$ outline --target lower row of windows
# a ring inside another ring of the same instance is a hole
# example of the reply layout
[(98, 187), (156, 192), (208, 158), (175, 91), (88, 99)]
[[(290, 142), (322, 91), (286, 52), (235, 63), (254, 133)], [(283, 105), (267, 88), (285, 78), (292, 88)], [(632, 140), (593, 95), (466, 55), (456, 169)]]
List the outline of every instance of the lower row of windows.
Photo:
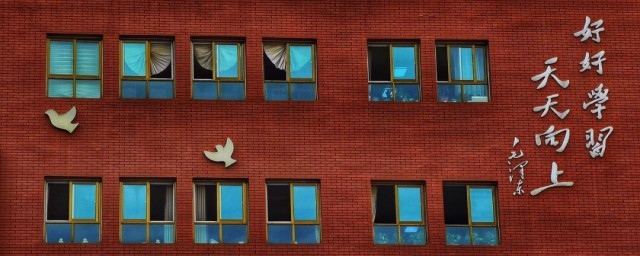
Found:
[[(45, 243), (98, 243), (100, 239), (101, 211), (101, 182), (94, 180), (46, 180)], [(175, 181), (127, 181), (120, 183), (120, 242), (125, 243), (174, 243), (176, 235), (175, 228)], [(248, 239), (247, 221), (248, 217), (247, 183), (242, 181), (196, 181), (194, 185), (194, 243), (221, 244), (246, 244)], [(267, 183), (267, 239), (269, 244), (320, 244), (321, 234), (319, 184), (314, 182)], [(375, 244), (425, 245), (427, 240), (424, 185), (415, 183), (385, 183), (372, 183), (372, 197), (373, 235)], [(447, 245), (498, 245), (499, 235), (495, 200), (496, 194), (494, 185), (455, 183), (445, 183), (443, 190)]]

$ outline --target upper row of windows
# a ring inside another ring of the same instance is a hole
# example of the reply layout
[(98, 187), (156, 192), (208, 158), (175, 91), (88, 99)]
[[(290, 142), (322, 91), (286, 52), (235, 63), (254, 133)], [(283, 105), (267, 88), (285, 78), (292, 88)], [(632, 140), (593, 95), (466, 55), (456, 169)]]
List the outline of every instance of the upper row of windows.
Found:
[[(97, 39), (64, 39), (48, 38), (47, 90), (48, 98), (102, 98), (102, 41)], [(121, 40), (120, 45), (120, 97), (126, 99), (171, 99), (175, 97), (174, 82), (174, 48), (172, 40)], [(244, 100), (246, 96), (244, 43), (237, 41), (193, 41), (192, 46), (192, 98), (200, 100)], [(308, 42), (292, 42), (288, 43), (264, 42), (263, 47), (264, 99), (270, 101), (315, 101), (317, 97), (315, 44)], [(489, 91), (486, 44), (445, 43), (436, 45), (437, 89), (439, 102), (489, 102)], [(380, 43), (370, 42), (368, 46), (369, 101), (381, 101), (420, 102), (419, 51), (417, 43)]]

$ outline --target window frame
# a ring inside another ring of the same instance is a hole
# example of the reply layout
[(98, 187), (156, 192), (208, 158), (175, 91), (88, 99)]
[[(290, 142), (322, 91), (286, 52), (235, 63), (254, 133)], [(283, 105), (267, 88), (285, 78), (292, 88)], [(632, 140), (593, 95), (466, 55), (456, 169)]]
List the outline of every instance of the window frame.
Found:
[[(373, 182), (371, 185), (371, 197), (373, 200), (373, 192), (374, 186), (389, 185), (394, 186), (394, 201), (395, 207), (396, 223), (392, 224), (388, 223), (375, 223), (375, 218), (372, 218), (372, 229), (373, 241), (375, 246), (423, 246), (428, 244), (428, 229), (426, 223), (426, 199), (425, 194), (426, 192), (424, 184), (414, 183), (406, 183), (384, 182)], [(420, 188), (421, 212), (421, 222), (404, 221), (400, 221), (399, 208), (399, 200), (398, 189), (399, 187), (416, 188)], [(412, 244), (406, 244), (402, 243), (402, 232), (401, 228), (404, 226), (420, 226), (425, 228), (425, 244), (418, 245)], [(393, 226), (397, 228), (398, 243), (394, 244), (375, 244), (375, 225), (382, 226)]]
[[(308, 182), (298, 181), (296, 182), (268, 182), (265, 187), (266, 203), (266, 219), (267, 223), (266, 228), (267, 228), (266, 233), (265, 232), (267, 244), (272, 245), (283, 245), (283, 244), (273, 243), (269, 243), (269, 225), (290, 225), (292, 232), (292, 239), (290, 244), (284, 244), (285, 245), (320, 245), (322, 242), (321, 205), (320, 198), (320, 183), (311, 181)], [(267, 190), (269, 185), (289, 185), (290, 214), (291, 221), (269, 221), (268, 211), (269, 207), (268, 192)], [(306, 220), (295, 221), (294, 213), (295, 206), (294, 204), (294, 186), (313, 186), (316, 190), (316, 221)], [(295, 224), (304, 225), (317, 225), (319, 238), (318, 243), (314, 244), (299, 244), (296, 242), (295, 229)]]
[[(468, 225), (458, 224), (445, 224), (445, 245), (450, 246), (475, 246), (490, 247), (497, 246), (501, 245), (501, 238), (499, 224), (499, 215), (497, 197), (497, 185), (486, 184), (476, 183), (446, 183), (442, 186), (444, 191), (444, 186), (466, 186), (467, 205), (467, 209)], [(493, 210), (493, 214), (494, 222), (472, 222), (471, 206), (471, 202), (470, 191), (473, 188), (490, 188), (492, 191)], [(446, 244), (446, 227), (469, 227), (469, 238), (470, 244), (466, 245), (454, 245)], [(473, 235), (473, 227), (495, 227), (496, 229), (497, 240), (495, 245), (478, 245), (474, 244)], [(446, 216), (445, 210), (443, 206), (443, 212)], [(445, 195), (443, 192), (443, 201)]]
[[(120, 99), (129, 100), (171, 100), (176, 98), (175, 59), (175, 44), (174, 40), (162, 39), (120, 39), (119, 46), (119, 93)], [(169, 43), (171, 47), (171, 78), (151, 78), (150, 45), (154, 43)], [(124, 43), (145, 43), (145, 76), (124, 76)], [(122, 96), (123, 91), (122, 86), (122, 81), (145, 81), (145, 85), (146, 91), (145, 98), (126, 98)], [(173, 91), (171, 99), (159, 98), (150, 98), (150, 81), (172, 81), (172, 85)]]
[[(164, 244), (175, 244), (177, 235), (176, 222), (177, 207), (176, 206), (176, 183), (168, 181), (120, 181), (119, 219), (119, 240), (121, 244), (132, 244), (122, 242), (122, 226), (125, 224), (145, 224), (146, 228), (146, 242), (143, 244), (155, 244), (150, 241), (150, 225), (173, 225), (173, 243), (161, 243)], [(150, 207), (151, 203), (150, 199), (151, 185), (172, 185), (173, 191), (173, 221), (150, 221)], [(146, 185), (146, 219), (124, 219), (124, 192), (124, 185)]]
[[(248, 182), (244, 181), (193, 181), (193, 221), (192, 227), (194, 244), (196, 240), (196, 225), (218, 225), (219, 233), (219, 242), (216, 244), (239, 244), (237, 243), (223, 243), (223, 225), (246, 225), (247, 230), (246, 237), (247, 245), (249, 242), (248, 211)], [(221, 202), (221, 185), (241, 185), (243, 190), (243, 220), (227, 220), (221, 219), (221, 210), (220, 206)], [(197, 207), (196, 187), (199, 185), (216, 185), (216, 221), (197, 221), (196, 217)], [(205, 244), (203, 243), (195, 243), (198, 244)]]
[[(47, 98), (76, 99), (98, 100), (103, 98), (103, 55), (103, 42), (102, 38), (92, 37), (47, 37), (46, 44), (46, 88), (45, 93)], [(52, 41), (73, 42), (72, 59), (72, 74), (70, 75), (50, 74), (50, 63), (51, 59), (50, 44)], [(82, 75), (77, 75), (76, 67), (77, 47), (78, 42), (98, 42), (98, 76)], [(76, 85), (77, 80), (98, 80), (100, 85), (100, 94), (98, 98), (78, 98), (76, 95), (77, 86)], [(72, 97), (49, 97), (49, 79), (59, 79), (72, 80)]]
[[(298, 41), (290, 42), (274, 41), (266, 41), (262, 43), (263, 63), (265, 58), (264, 47), (266, 45), (285, 45), (285, 50), (287, 54), (285, 71), (286, 73), (286, 80), (267, 80), (264, 73), (265, 69), (264, 64), (262, 65), (263, 83), (263, 93), (265, 101), (269, 101), (284, 102), (288, 101), (303, 102), (312, 102), (318, 100), (317, 69), (316, 42)], [(290, 60), (290, 46), (311, 46), (312, 75), (312, 78), (291, 78), (290, 75), (291, 71)], [(315, 88), (314, 100), (292, 100), (292, 83), (313, 83)], [(288, 83), (288, 100), (271, 100), (267, 99), (267, 90), (266, 83)]]
[[(450, 101), (446, 102), (440, 101), (438, 97), (437, 101), (440, 103), (470, 103), (474, 104), (491, 103), (491, 98), (490, 81), (489, 60), (488, 55), (489, 47), (487, 42), (437, 42), (435, 43), (436, 69), (436, 81), (437, 85), (436, 90), (439, 85), (451, 86), (460, 85), (460, 101), (454, 102)], [(473, 80), (453, 80), (451, 73), (451, 47), (472, 48), (472, 60)], [(487, 102), (479, 102), (465, 101), (464, 96), (464, 85), (482, 85), (486, 86), (487, 94)], [(438, 65), (437, 52), (438, 47), (446, 47), (447, 57), (448, 81), (439, 81), (437, 75), (438, 71), (437, 69)], [(485, 70), (484, 69), (485, 80), (478, 80), (476, 52), (476, 48), (480, 48), (484, 49), (484, 64)]]
[[(245, 58), (246, 54), (245, 49), (245, 42), (237, 40), (191, 40), (191, 98), (195, 100), (201, 100), (206, 101), (209, 99), (195, 99), (194, 90), (194, 82), (216, 82), (217, 97), (216, 101), (241, 101), (246, 100), (246, 63)], [(236, 78), (217, 77), (217, 52), (216, 45), (236, 45), (238, 48), (238, 77)], [(210, 79), (195, 78), (195, 74), (194, 70), (195, 66), (194, 57), (194, 45), (210, 45), (212, 48), (212, 78)], [(242, 82), (244, 85), (244, 96), (242, 100), (225, 100), (220, 98), (220, 84), (223, 82)]]
[[(420, 70), (420, 44), (417, 42), (367, 42), (367, 69), (368, 91), (369, 102), (386, 102), (417, 103), (422, 100), (422, 94)], [(393, 47), (409, 47), (409, 46), (414, 48), (415, 75), (415, 79), (395, 79), (394, 76)], [(370, 73), (371, 61), (369, 51), (369, 47), (385, 47), (389, 49), (390, 73), (390, 81), (374, 81), (370, 80)], [(403, 84), (417, 84), (419, 91), (418, 99), (415, 101), (400, 101), (396, 100), (397, 93), (396, 92), (396, 84), (402, 85)], [(391, 84), (393, 99), (390, 101), (373, 101), (370, 99), (371, 91), (371, 84)]]
[[(46, 228), (47, 224), (70, 224), (71, 230), (70, 234), (71, 238), (70, 242), (67, 244), (84, 244), (82, 243), (74, 243), (75, 238), (74, 229), (75, 224), (98, 224), (98, 241), (93, 244), (101, 243), (102, 235), (101, 236), (102, 226), (102, 193), (102, 182), (99, 180), (89, 179), (85, 180), (67, 179), (46, 179), (45, 182), (44, 214), (43, 231), (43, 242), (46, 244), (56, 244), (47, 242), (47, 232)], [(73, 184), (85, 184), (96, 185), (96, 210), (94, 219), (73, 219)], [(49, 184), (69, 184), (69, 194), (68, 198), (69, 206), (68, 220), (48, 220), (48, 216)]]

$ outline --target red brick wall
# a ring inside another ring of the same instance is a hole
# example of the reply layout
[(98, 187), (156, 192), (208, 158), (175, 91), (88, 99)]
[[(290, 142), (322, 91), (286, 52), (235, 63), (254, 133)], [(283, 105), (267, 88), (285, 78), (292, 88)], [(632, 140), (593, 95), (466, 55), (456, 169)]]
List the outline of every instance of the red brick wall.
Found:
[[(229, 255), (374, 255), (515, 254), (639, 255), (640, 177), (634, 163), (640, 160), (638, 66), (636, 53), (640, 36), (639, 1), (195, 1), (8, 1), (0, 2), (0, 100), (0, 249), (7, 254), (187, 253)], [(43, 244), (44, 176), (103, 178), (102, 243), (92, 245)], [(170, 245), (120, 245), (118, 235), (119, 179), (125, 177), (169, 177), (177, 179), (177, 241)], [(249, 243), (244, 245), (195, 245), (192, 239), (192, 178), (246, 178), (249, 182)], [(46, 34), (103, 34), (103, 98), (99, 100), (54, 99), (46, 98)], [(320, 245), (267, 245), (266, 239), (265, 179), (317, 179), (321, 182), (322, 241)], [(194, 36), (246, 37), (247, 100), (241, 102), (197, 101), (190, 99), (190, 38)], [(175, 36), (175, 68), (176, 100), (121, 100), (118, 95), (119, 36), (124, 35)], [(445, 246), (442, 188), (443, 181), (497, 181), (501, 245), (493, 247), (467, 247)], [(370, 181), (425, 181), (428, 236), (426, 246), (373, 246)], [(317, 40), (318, 102), (264, 102), (261, 43), (264, 38), (301, 38)], [(487, 40), (489, 45), (491, 104), (448, 104), (436, 102), (435, 40)], [(422, 101), (414, 104), (368, 102), (366, 41), (372, 39), (412, 39), (420, 42)], [(550, 164), (555, 160), (565, 172), (559, 180), (574, 181), (575, 187), (550, 189), (537, 196), (512, 196), (516, 183), (509, 183), (506, 162), (514, 136), (519, 137), (527, 159), (525, 191), (549, 184)], [(571, 129), (572, 136), (565, 153), (556, 153), (550, 146), (535, 147), (534, 134), (544, 132), (550, 125)], [(599, 129), (609, 125), (615, 126), (603, 159), (590, 159), (583, 133), (590, 128)], [(80, 126), (72, 136), (51, 127), (43, 112), (50, 108), (64, 111), (76, 105)], [(223, 142), (227, 136), (235, 140), (237, 164), (228, 170), (205, 159), (202, 153)], [(602, 82), (611, 90), (602, 121), (581, 107), (589, 92)], [(556, 75), (572, 82), (565, 91), (551, 81), (542, 91), (529, 78), (544, 71), (544, 60), (557, 56)], [(571, 34), (581, 29), (586, 15), (605, 20), (601, 43), (581, 42)], [(561, 121), (552, 113), (543, 119), (531, 109), (545, 103), (547, 94), (560, 93), (558, 110), (571, 109), (568, 118)], [(604, 76), (597, 76), (593, 70), (579, 74), (579, 63), (587, 51), (593, 54), (605, 49)]]

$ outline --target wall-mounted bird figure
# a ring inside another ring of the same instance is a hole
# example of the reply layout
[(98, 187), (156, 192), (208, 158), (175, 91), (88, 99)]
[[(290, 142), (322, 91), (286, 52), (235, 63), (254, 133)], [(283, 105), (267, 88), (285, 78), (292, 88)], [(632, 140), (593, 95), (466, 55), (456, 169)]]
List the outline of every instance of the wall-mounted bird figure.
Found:
[(72, 122), (76, 115), (76, 109), (74, 105), (68, 112), (61, 115), (56, 112), (55, 110), (51, 109), (47, 110), (45, 113), (49, 118), (52, 125), (59, 129), (65, 130), (71, 133), (76, 129), (79, 124), (77, 123), (72, 123)]
[(216, 145), (217, 152), (214, 152), (204, 151), (205, 156), (210, 160), (216, 162), (224, 162), (225, 164), (225, 168), (230, 166), (236, 162), (236, 160), (231, 158), (234, 150), (234, 145), (230, 138), (227, 138), (226, 144), (224, 147), (221, 145)]

